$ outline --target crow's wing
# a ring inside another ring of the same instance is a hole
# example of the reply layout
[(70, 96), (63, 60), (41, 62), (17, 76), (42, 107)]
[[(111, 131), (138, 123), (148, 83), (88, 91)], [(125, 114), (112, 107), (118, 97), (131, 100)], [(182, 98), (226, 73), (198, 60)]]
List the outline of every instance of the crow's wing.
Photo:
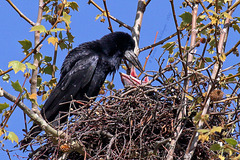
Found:
[[(58, 104), (66, 101), (71, 100), (71, 94), (74, 98), (77, 93), (89, 83), (93, 76), (99, 59), (99, 56), (95, 54), (90, 52), (88, 55), (87, 53), (81, 54), (75, 53), (73, 54), (78, 54), (78, 56), (72, 57), (71, 56), (65, 59), (72, 65), (67, 65), (68, 68), (64, 70), (66, 74), (62, 76), (59, 82), (55, 88), (51, 93), (49, 97), (45, 103), (41, 111), (42, 116), (48, 121), (52, 122), (59, 113), (59, 111), (68, 111), (69, 109), (69, 105), (64, 105), (62, 106)], [(22, 146), (31, 142), (32, 138), (32, 137), (36, 137), (42, 130), (38, 125), (34, 123), (29, 132), (30, 137), (26, 137), (25, 139), (20, 142)], [(63, 66), (63, 68), (65, 67), (67, 66)], [(74, 65), (72, 64), (75, 63)]]
[[(84, 92), (80, 90), (85, 87), (91, 80), (94, 73), (96, 69), (99, 58), (99, 56), (93, 53), (94, 54), (83, 55), (85, 56), (79, 56), (77, 62), (75, 58), (76, 63), (69, 70), (60, 80), (55, 88), (52, 92), (42, 108), (42, 114), (48, 121), (52, 121), (57, 115), (60, 111), (65, 111), (69, 109), (69, 107), (67, 108), (62, 108), (59, 104), (63, 102), (69, 101), (73, 98), (74, 99), (79, 92)], [(79, 53), (74, 53), (77, 54)]]
[(83, 58), (79, 59), (71, 69), (63, 78), (59, 83), (62, 91), (66, 91), (70, 89), (70, 91), (72, 87), (78, 89), (83, 88), (88, 84), (92, 77), (96, 68), (99, 57), (96, 55), (92, 55), (90, 56), (86, 56)]

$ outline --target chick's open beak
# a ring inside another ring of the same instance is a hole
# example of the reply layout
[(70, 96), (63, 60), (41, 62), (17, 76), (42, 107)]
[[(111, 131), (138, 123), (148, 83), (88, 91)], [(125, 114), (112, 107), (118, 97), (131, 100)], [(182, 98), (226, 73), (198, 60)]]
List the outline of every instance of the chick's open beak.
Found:
[(137, 55), (135, 54), (133, 50), (127, 50), (124, 55), (125, 58), (137, 68), (140, 72), (144, 72), (141, 64), (139, 60), (138, 59)]

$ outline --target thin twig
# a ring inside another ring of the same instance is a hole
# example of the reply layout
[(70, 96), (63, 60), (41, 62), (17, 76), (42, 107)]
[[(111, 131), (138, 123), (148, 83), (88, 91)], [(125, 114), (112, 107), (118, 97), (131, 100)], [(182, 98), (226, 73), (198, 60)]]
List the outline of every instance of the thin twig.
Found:
[[(34, 53), (35, 53), (37, 48), (41, 45), (44, 40), (48, 37), (49, 33), (45, 33), (44, 37), (43, 37), (39, 43), (35, 45), (34, 49), (30, 50), (32, 51), (28, 53), (20, 62), (22, 63), (30, 56)], [(13, 70), (13, 68), (9, 68), (8, 70), (0, 72), (0, 76), (1, 76)], [(54, 28), (59, 22), (62, 22), (58, 20), (57, 20), (54, 25), (50, 28), (50, 30)], [(61, 13), (62, 12), (58, 13), (61, 14)], [(62, 7), (62, 9), (61, 12), (63, 9)], [(59, 14), (58, 16), (60, 16)]]
[(11, 0), (6, 0), (13, 8), (20, 16), (21, 17), (27, 21), (30, 25), (35, 26), (35, 23), (32, 21), (27, 17), (14, 5)]
[[(182, 50), (181, 45), (180, 30), (178, 27), (178, 24), (176, 16), (175, 11), (173, 0), (170, 0), (172, 10), (175, 24), (176, 30), (177, 30), (178, 42), (179, 51), (181, 60), (183, 60)], [(183, 68), (185, 68), (187, 67), (184, 65), (182, 65), (186, 67)]]
[(208, 17), (209, 19), (211, 17), (207, 9), (204, 5), (202, 1), (203, 0), (199, 0), (200, 3)]
[[(111, 15), (109, 15), (110, 18), (116, 22), (120, 24), (120, 26), (123, 26), (131, 31), (132, 29), (133, 28), (123, 22), (119, 20)], [(89, 0), (88, 3), (91, 4), (92, 4), (103, 13), (104, 13), (104, 10), (92, 0)]]
[(106, 0), (103, 0), (104, 5), (106, 14), (107, 16), (108, 21), (109, 25), (108, 29), (113, 33), (113, 31), (110, 19), (109, 14), (106, 3)]

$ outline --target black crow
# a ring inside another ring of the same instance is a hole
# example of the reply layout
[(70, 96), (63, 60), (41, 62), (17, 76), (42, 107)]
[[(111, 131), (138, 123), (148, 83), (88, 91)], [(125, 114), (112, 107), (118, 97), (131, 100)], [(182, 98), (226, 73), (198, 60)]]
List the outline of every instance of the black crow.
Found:
[[(137, 57), (134, 53), (134, 49), (135, 45), (134, 41), (130, 35), (126, 33), (122, 32), (115, 32), (104, 36), (99, 40), (84, 43), (73, 49), (66, 57), (63, 63), (61, 70), (61, 74), (59, 82), (53, 90), (42, 108), (41, 113), (42, 116), (46, 121), (51, 122), (58, 116), (60, 112), (68, 112), (70, 108), (70, 104), (60, 104), (66, 102), (71, 101), (72, 99), (88, 101), (88, 97), (93, 97), (98, 95), (100, 88), (103, 84), (107, 75), (116, 71), (119, 67), (123, 58), (127, 60), (131, 63), (143, 73), (143, 69)], [(30, 143), (33, 137), (36, 137), (42, 130), (38, 125), (34, 123), (30, 130), (28, 136), (20, 143), (23, 145)], [(62, 118), (61, 123), (65, 122), (67, 118)]]

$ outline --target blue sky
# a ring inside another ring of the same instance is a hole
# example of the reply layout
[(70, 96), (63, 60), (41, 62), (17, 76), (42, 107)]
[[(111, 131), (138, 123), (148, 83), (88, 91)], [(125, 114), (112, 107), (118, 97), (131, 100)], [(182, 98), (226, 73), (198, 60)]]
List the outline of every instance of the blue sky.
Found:
[[(33, 42), (34, 38), (34, 33), (30, 32), (31, 26), (17, 14), (9, 4), (4, 0), (0, 5), (0, 19), (1, 23), (0, 30), (1, 28), (0, 44), (1, 48), (0, 69), (4, 70), (8, 70), (8, 62), (14, 60), (20, 60), (24, 58), (24, 54), (22, 52), (21, 46), (18, 41), (27, 39)], [(157, 39), (159, 41), (175, 32), (176, 32), (175, 26), (172, 15), (172, 12), (169, 0), (152, 0), (146, 10), (143, 19), (140, 40), (140, 48), (152, 44), (154, 40), (157, 30), (159, 33)], [(75, 37), (73, 47), (75, 47), (84, 42), (99, 39), (104, 35), (109, 33), (107, 20), (103, 24), (99, 20), (95, 21), (96, 15), (101, 13), (92, 5), (88, 5), (86, 0), (82, 1), (77, 1), (79, 7), (79, 12), (75, 11), (70, 12), (72, 24), (70, 24), (72, 33)], [(133, 26), (137, 7), (137, 1), (121, 0), (116, 1), (107, 1), (108, 9), (111, 15), (131, 26)], [(27, 0), (19, 1), (13, 0), (13, 3), (28, 17), (35, 22), (37, 17), (38, 4), (37, 1)], [(24, 127), (23, 114), (21, 110), (17, 108), (17, 109), (9, 120), (9, 126), (8, 131), (12, 131), (16, 133), (20, 140), (23, 138), (23, 132), (21, 131)], [(158, 66), (155, 59), (163, 52), (163, 50), (160, 45), (154, 49), (153, 53), (148, 62), (147, 66), (147, 70), (157, 70)], [(54, 49), (52, 45), (45, 42), (40, 52), (44, 55), (52, 56)], [(12, 90), (10, 83), (4, 82), (0, 79), (0, 84), (5, 90), (17, 97), (17, 93)], [(67, 53), (67, 50), (61, 51), (59, 49), (57, 63), (59, 69)], [(11, 74), (11, 80), (15, 82), (18, 79), (21, 85), (24, 79), (23, 74), (20, 72), (15, 75), (12, 71)], [(190, 9), (178, 9), (182, 1), (176, 0), (175, 2), (176, 15), (179, 15), (186, 11)], [(233, 46), (239, 38), (239, 34), (235, 32), (233, 35), (232, 40), (228, 42), (227, 47), (228, 48)], [(125, 27), (118, 28), (119, 24), (112, 21), (113, 29), (115, 31), (122, 31), (130, 33)], [(150, 50), (140, 53), (140, 62), (143, 64)], [(119, 74), (116, 74), (115, 79), (116, 88), (121, 88), (123, 87), (120, 81)], [(11, 148), (17, 144), (13, 144), (9, 141), (4, 141), (6, 148)], [(25, 156), (22, 152), (16, 151), (11, 153), (11, 159), (18, 159), (12, 154), (16, 153), (21, 156)], [(0, 151), (0, 158), (4, 159), (8, 159), (6, 152)], [(102, 0), (96, 0), (95, 2), (104, 8)], [(50, 29), (50, 25), (43, 20), (43, 25), (46, 25), (46, 29)], [(229, 62), (229, 66), (234, 62), (239, 61), (237, 58), (233, 59)], [(3, 98), (0, 98), (0, 103), (9, 102)], [(29, 83), (27, 83), (25, 88), (29, 89)], [(56, 77), (59, 78), (59, 72), (57, 72)], [(180, 18), (178, 18), (178, 22), (180, 25)], [(30, 107), (29, 102), (25, 103)], [(176, 41), (176, 36), (172, 40)], [(28, 62), (32, 62), (31, 58)], [(166, 60), (168, 55), (166, 53)], [(120, 71), (124, 71), (121, 68)]]

